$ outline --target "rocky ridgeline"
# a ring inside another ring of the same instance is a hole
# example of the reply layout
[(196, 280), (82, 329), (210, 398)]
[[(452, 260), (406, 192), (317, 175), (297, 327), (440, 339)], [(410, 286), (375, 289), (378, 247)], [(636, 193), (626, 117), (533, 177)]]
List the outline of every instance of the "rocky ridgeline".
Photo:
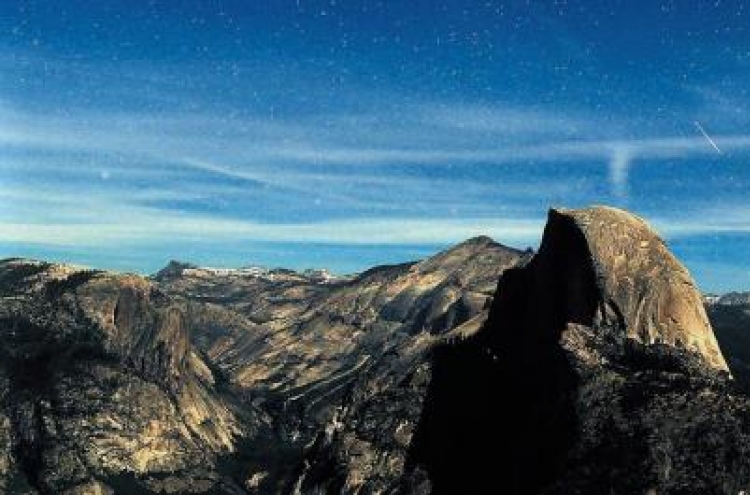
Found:
[(6, 260), (0, 264), (0, 385), (1, 491), (16, 493), (484, 493), (552, 493), (739, 493), (750, 482), (750, 401), (743, 390), (750, 372), (750, 310), (741, 304), (704, 304), (689, 274), (645, 222), (621, 210), (599, 207), (580, 210), (551, 210), (538, 254), (513, 250), (480, 236), (420, 262), (380, 267), (342, 280), (322, 271), (204, 269), (174, 261), (151, 280), (25, 260)]

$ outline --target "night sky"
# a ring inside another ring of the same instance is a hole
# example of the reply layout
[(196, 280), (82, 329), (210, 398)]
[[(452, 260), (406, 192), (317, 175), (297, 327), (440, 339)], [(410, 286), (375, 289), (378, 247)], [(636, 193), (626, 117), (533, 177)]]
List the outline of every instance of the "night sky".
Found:
[(211, 266), (327, 267), (340, 273), (422, 257), (471, 236), (484, 233), (510, 246), (537, 247), (549, 206), (615, 205), (635, 211), (655, 226), (707, 292), (750, 288), (750, 2), (712, 1), (394, 2), (119, 1), (1, 1), (0, 19), (0, 256), (34, 257), (150, 274), (174, 258)]

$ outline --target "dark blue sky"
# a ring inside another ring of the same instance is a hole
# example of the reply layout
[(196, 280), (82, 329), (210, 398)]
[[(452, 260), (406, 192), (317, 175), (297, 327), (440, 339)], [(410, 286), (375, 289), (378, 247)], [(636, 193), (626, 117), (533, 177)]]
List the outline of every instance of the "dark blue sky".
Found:
[(296, 267), (325, 266), (342, 272), (423, 256), (468, 236), (484, 233), (512, 246), (536, 246), (548, 207), (602, 203), (625, 207), (643, 216), (657, 228), (706, 290), (750, 289), (750, 2), (431, 2), (23, 1), (5, 0), (0, 11), (0, 255), (32, 256), (149, 273), (173, 257), (218, 266), (261, 264)]

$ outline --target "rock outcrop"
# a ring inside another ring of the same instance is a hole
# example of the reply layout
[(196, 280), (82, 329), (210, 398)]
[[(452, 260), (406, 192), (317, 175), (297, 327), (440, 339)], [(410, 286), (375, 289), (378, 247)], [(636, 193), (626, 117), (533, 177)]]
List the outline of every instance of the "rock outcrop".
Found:
[[(701, 296), (685, 267), (675, 258), (655, 232), (641, 219), (621, 210), (607, 207), (595, 207), (579, 210), (551, 210), (547, 228), (549, 241), (541, 248), (560, 248), (570, 242), (584, 242), (590, 258), (590, 268), (595, 275), (598, 307), (594, 318), (602, 321), (614, 318), (627, 337), (643, 344), (659, 343), (690, 349), (702, 356), (707, 363), (718, 369), (728, 370), (704, 310)], [(575, 264), (584, 266), (587, 260), (571, 260)]]

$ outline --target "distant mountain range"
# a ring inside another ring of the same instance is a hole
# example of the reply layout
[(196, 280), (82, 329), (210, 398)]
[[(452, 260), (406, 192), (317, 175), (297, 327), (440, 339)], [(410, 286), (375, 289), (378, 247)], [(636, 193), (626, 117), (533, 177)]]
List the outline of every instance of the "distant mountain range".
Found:
[(706, 303), (711, 305), (732, 306), (739, 306), (750, 305), (750, 292), (731, 292), (723, 295), (705, 295), (704, 299)]
[(225, 268), (203, 267), (187, 263), (171, 260), (168, 265), (157, 273), (155, 277), (157, 280), (173, 278), (183, 276), (187, 277), (208, 279), (214, 277), (219, 277), (235, 279), (248, 278), (262, 278), (270, 281), (296, 278), (301, 281), (307, 281), (317, 283), (334, 283), (349, 280), (354, 276), (340, 276), (332, 274), (326, 269), (307, 269), (301, 272), (282, 268), (268, 268), (256, 266), (252, 266), (237, 268)]
[(733, 292), (728, 294), (707, 300), (706, 307), (712, 326), (726, 356), (736, 382), (747, 392), (750, 393), (750, 292)]
[(174, 261), (150, 278), (21, 259), (0, 261), (0, 492), (33, 494), (154, 493), (488, 493), (554, 493), (737, 493), (750, 487), (750, 301), (748, 293), (701, 297), (687, 272), (645, 222), (621, 210), (599, 207), (580, 210), (551, 210), (539, 253), (508, 248), (486, 237), (473, 238), (422, 261), (375, 268), (341, 278), (322, 270), (297, 271), (251, 267), (235, 269), (201, 267)]

